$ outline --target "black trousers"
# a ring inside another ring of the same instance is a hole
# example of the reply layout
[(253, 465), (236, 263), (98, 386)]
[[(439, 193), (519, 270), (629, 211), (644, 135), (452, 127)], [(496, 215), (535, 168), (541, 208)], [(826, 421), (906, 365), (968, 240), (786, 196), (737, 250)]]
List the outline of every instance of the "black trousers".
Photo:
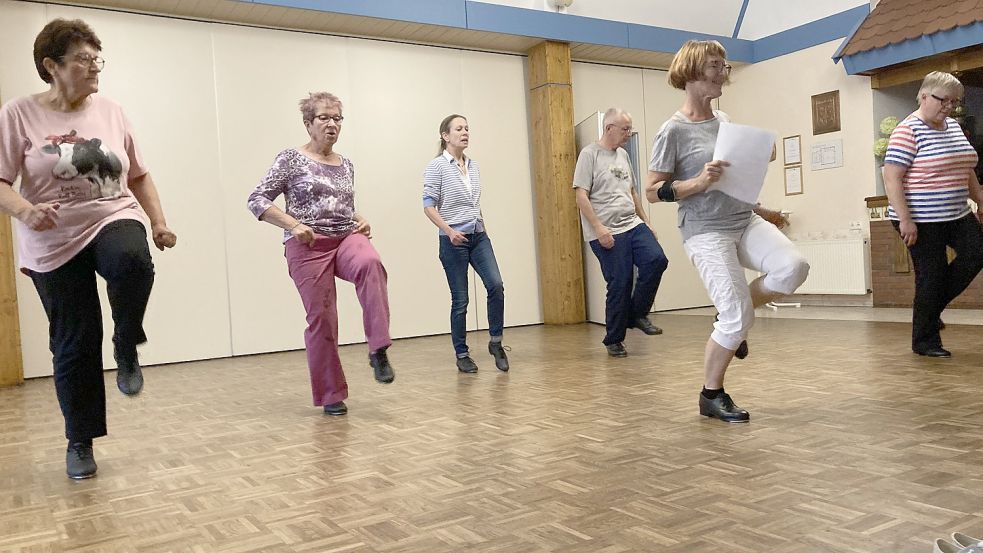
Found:
[[(909, 248), (915, 271), (915, 295), (913, 306), (912, 348), (918, 352), (942, 346), (938, 322), (943, 310), (970, 285), (983, 268), (983, 229), (974, 215), (970, 214), (957, 220), (937, 223), (917, 223), (917, 242)], [(946, 246), (955, 250), (956, 256), (951, 263), (947, 260)], [(895, 228), (899, 229), (899, 222), (893, 221)]]
[(117, 357), (132, 358), (136, 356), (136, 346), (147, 341), (143, 328), (143, 320), (154, 278), (154, 270), (144, 225), (135, 220), (120, 220), (105, 226), (90, 244), (67, 263), (52, 271), (43, 273), (30, 272), (49, 321), (49, 347), (53, 355), (54, 375), (57, 397), (65, 420), (66, 436), (69, 441), (80, 441), (107, 435), (106, 408), (102, 353), (103, 328), (101, 307), (97, 290), (96, 273), (106, 279), (108, 296), (115, 327), (113, 340)]

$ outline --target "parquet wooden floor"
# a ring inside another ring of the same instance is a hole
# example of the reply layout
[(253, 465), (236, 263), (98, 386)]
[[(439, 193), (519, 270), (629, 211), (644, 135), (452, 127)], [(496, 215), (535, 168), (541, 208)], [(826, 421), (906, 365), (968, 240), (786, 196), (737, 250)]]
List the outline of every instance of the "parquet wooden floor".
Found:
[(950, 325), (943, 335), (955, 358), (932, 361), (909, 352), (909, 325), (882, 322), (760, 319), (750, 338), (751, 357), (732, 366), (726, 389), (753, 415), (750, 425), (729, 425), (697, 415), (702, 353), (711, 317), (658, 314), (653, 320), (666, 331), (663, 336), (628, 335), (629, 358), (610, 359), (600, 343), (604, 329), (594, 325), (508, 329), (512, 372), (495, 371), (481, 333), (470, 335), (480, 373), (458, 375), (447, 336), (400, 340), (389, 351), (398, 375), (392, 386), (373, 382), (364, 344), (342, 348), (352, 393), (348, 417), (327, 417), (311, 405), (304, 353), (294, 352), (147, 368), (145, 392), (135, 399), (119, 395), (108, 372), (110, 436), (96, 441), (99, 477), (78, 483), (65, 478), (63, 426), (50, 378), (0, 392), (0, 551), (379, 552), (760, 552), (929, 553), (932, 539), (957, 531), (983, 536), (983, 326)]

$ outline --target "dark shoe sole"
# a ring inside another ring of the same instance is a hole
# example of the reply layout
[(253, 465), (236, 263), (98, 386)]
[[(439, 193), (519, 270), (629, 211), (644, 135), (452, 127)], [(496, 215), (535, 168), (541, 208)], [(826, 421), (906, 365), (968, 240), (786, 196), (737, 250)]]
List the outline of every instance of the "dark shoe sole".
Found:
[(74, 475), (68, 474), (67, 477), (73, 480), (81, 480), (90, 479), (95, 477), (97, 473), (95, 472), (90, 473), (92, 474)]
[(395, 380), (395, 375), (393, 375), (387, 378), (382, 378), (376, 377), (375, 379), (378, 383), (387, 384), (391, 383)]
[(346, 405), (342, 404), (340, 407), (332, 408), (328, 408), (326, 407), (322, 408), (325, 415), (334, 416), (342, 416), (347, 414), (348, 410)]
[(924, 351), (925, 352), (913, 350), (917, 355), (922, 356), (933, 358), (943, 359), (947, 359), (952, 357), (951, 352), (946, 351), (942, 352)]
[(708, 412), (701, 410), (700, 413), (703, 416), (710, 418), (715, 418), (724, 422), (731, 423), (750, 423), (750, 417), (746, 418), (723, 418)]

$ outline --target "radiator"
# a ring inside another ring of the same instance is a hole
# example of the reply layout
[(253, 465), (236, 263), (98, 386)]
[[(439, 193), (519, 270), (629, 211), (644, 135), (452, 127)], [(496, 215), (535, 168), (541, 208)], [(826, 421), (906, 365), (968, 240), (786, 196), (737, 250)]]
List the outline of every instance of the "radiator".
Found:
[(796, 294), (847, 294), (866, 295), (870, 286), (868, 265), (867, 241), (860, 236), (855, 237), (819, 240), (803, 240), (794, 242), (811, 266), (807, 281), (797, 290)]

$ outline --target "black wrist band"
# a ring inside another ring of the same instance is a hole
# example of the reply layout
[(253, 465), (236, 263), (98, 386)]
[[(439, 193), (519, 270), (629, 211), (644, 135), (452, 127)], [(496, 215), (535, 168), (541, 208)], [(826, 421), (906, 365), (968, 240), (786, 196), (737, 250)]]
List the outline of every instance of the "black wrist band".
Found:
[(663, 184), (657, 191), (657, 196), (661, 201), (666, 202), (672, 202), (676, 201), (675, 192), (672, 185), (673, 185), (674, 181), (670, 180), (666, 180)]

